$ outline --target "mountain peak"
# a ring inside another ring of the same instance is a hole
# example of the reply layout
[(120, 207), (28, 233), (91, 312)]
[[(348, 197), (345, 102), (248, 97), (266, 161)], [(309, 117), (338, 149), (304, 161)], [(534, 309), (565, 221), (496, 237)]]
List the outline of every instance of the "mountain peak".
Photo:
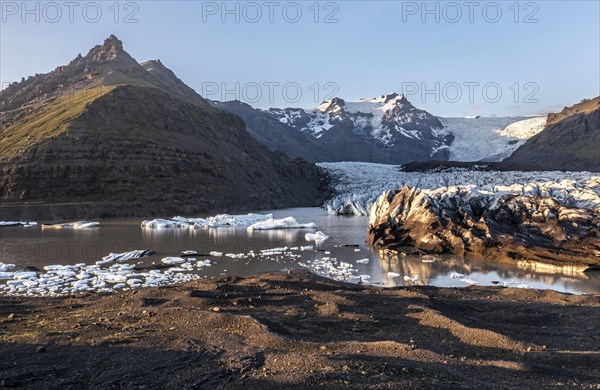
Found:
[(393, 92), (383, 96), (382, 95), (383, 103), (385, 104), (391, 101), (395, 101), (396, 103), (400, 103), (405, 104), (403, 103), (408, 103), (408, 101), (404, 95)]
[(123, 50), (123, 48), (122, 41), (118, 39), (115, 35), (111, 34), (104, 42), (103, 46), (106, 47), (110, 48), (114, 48), (117, 50)]
[(84, 58), (88, 63), (97, 63), (116, 62), (120, 63), (120, 67), (135, 67), (139, 66), (135, 60), (124, 50), (122, 42), (116, 36), (111, 34), (104, 42), (102, 45), (98, 45), (92, 48)]
[(338, 97), (334, 97), (334, 98), (330, 100), (326, 100), (318, 106), (317, 110), (324, 112), (338, 112), (343, 110), (343, 108), (346, 104), (345, 100), (342, 99)]

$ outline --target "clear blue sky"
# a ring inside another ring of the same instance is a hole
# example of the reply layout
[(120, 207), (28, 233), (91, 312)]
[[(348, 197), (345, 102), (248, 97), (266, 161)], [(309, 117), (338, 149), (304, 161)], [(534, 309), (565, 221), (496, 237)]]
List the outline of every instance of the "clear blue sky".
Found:
[[(600, 1), (588, 1), (541, 1), (516, 3), (512, 1), (478, 2), (471, 9), (462, 2), (427, 2), (428, 14), (420, 2), (382, 1), (342, 1), (317, 3), (320, 13), (316, 15), (313, 1), (275, 2), (270, 6), (263, 2), (227, 2), (228, 9), (238, 8), (239, 23), (235, 21), (236, 14), (224, 14), (221, 2), (181, 1), (143, 1), (118, 3), (119, 13), (115, 14), (114, 2), (77, 2), (70, 22), (69, 8), (59, 1), (60, 12), (42, 2), (26, 4), (31, 13), (22, 8), (22, 2), (2, 1), (0, 78), (3, 84), (37, 73), (47, 73), (114, 34), (123, 41), (125, 48), (136, 60), (159, 59), (189, 85), (207, 97), (246, 100), (261, 108), (287, 106), (313, 107), (330, 93), (349, 100), (380, 95), (391, 91), (410, 92), (409, 99), (416, 105), (440, 116), (483, 115), (515, 115), (548, 112), (600, 94)], [(240, 90), (223, 95), (223, 87), (234, 90), (237, 82)], [(130, 13), (134, 13), (130, 24), (124, 21)], [(303, 94), (295, 103), (298, 86)], [(434, 91), (422, 96), (422, 87)], [(102, 12), (101, 16), (96, 15), (98, 3)], [(303, 11), (300, 17), (295, 16), (298, 8)], [(274, 101), (268, 102), (270, 90)], [(262, 16), (257, 16), (257, 4)]]

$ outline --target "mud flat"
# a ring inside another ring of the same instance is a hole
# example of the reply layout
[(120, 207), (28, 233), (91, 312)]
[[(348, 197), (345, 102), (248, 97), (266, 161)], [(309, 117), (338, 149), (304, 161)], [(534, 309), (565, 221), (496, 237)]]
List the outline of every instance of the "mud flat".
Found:
[(554, 387), (595, 388), (600, 381), (600, 295), (570, 295), (549, 291), (495, 287), (442, 288), (422, 286), (386, 289), (331, 281), (301, 270), (243, 278), (204, 279), (174, 286), (126, 291), (104, 295), (96, 293), (67, 298), (0, 297), (0, 386), (22, 388), (168, 388), (522, 388), (545, 389)]

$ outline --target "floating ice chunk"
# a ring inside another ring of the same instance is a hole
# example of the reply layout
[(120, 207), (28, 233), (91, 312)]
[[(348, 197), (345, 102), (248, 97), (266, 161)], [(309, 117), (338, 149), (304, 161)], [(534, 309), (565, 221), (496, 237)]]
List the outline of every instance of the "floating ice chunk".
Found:
[(210, 256), (219, 257), (223, 256), (223, 252), (213, 251), (209, 252)]
[(184, 221), (180, 221), (175, 219), (171, 220), (163, 219), (155, 219), (153, 220), (146, 220), (142, 221), (141, 226), (145, 228), (156, 229), (163, 229), (184, 228), (188, 228), (192, 225)]
[(465, 275), (461, 273), (455, 272), (453, 272), (449, 275), (451, 279), (452, 278), (459, 279), (464, 277)]
[(147, 250), (134, 250), (129, 252), (117, 253), (111, 253), (108, 255), (103, 257), (102, 260), (96, 262), (97, 265), (107, 264), (111, 262), (121, 262), (136, 258), (138, 258), (152, 255), (155, 251)]
[(199, 268), (204, 267), (211, 266), (211, 260), (207, 259), (206, 259), (202, 261), (198, 261), (196, 265)]
[(258, 222), (267, 220), (272, 218), (272, 214), (256, 214), (238, 215), (221, 214), (205, 218), (190, 218), (178, 216), (171, 219), (162, 219), (146, 220), (142, 222), (142, 227), (154, 229), (192, 228), (196, 229), (203, 228), (210, 228), (234, 226), (247, 226)]
[(248, 226), (263, 221), (267, 220), (272, 218), (272, 214), (254, 214), (250, 213), (245, 215), (237, 215), (221, 214), (204, 219), (200, 218), (196, 219), (189, 219), (189, 222), (193, 222), (195, 228), (212, 227), (242, 226)]
[(64, 229), (82, 229), (95, 228), (99, 227), (99, 222), (85, 221), (77, 221), (75, 222), (64, 223), (54, 224), (48, 224), (50, 225), (43, 224), (41, 228)]
[(127, 284), (131, 286), (134, 285), (143, 283), (144, 282), (140, 279), (134, 278), (127, 280)]
[(387, 272), (387, 276), (391, 278), (394, 278), (402, 276), (398, 273), (394, 272)]
[(420, 281), (420, 277), (418, 276), (411, 277), (411, 276), (406, 275), (403, 277), (404, 281), (409, 281), (414, 283)]
[(267, 256), (278, 255), (285, 254), (283, 253), (289, 249), (286, 247), (280, 247), (278, 248), (274, 248), (262, 250), (261, 249), (260, 254), (263, 256)]
[(107, 274), (103, 274), (99, 275), (99, 278), (104, 281), (110, 283), (116, 283), (116, 284), (120, 283), (124, 283), (127, 281), (127, 277), (128, 276), (119, 274), (105, 273)]
[(303, 229), (305, 228), (310, 229), (315, 228), (315, 223), (309, 223), (301, 224), (297, 222), (295, 218), (291, 217), (287, 217), (282, 219), (270, 219), (250, 225), (247, 229), (250, 231), (255, 230), (261, 230), (284, 229)]
[(14, 276), (14, 272), (10, 272), (0, 271), (0, 279), (12, 279)]
[(197, 255), (198, 253), (197, 251), (193, 250), (186, 250), (182, 252), (182, 254), (187, 255)]
[(114, 289), (122, 289), (126, 287), (128, 286), (124, 283), (118, 283), (113, 286)]
[(356, 263), (365, 264), (369, 264), (370, 260), (369, 258), (366, 258), (362, 259), (356, 260)]
[(36, 226), (37, 224), (37, 222), (20, 221), (0, 221), (0, 226), (14, 226), (27, 227)]
[(520, 288), (529, 289), (533, 287), (529, 285), (528, 284), (512, 280), (510, 281), (506, 281), (503, 283), (505, 287)]
[(323, 232), (319, 231), (315, 232), (317, 233), (306, 233), (305, 237), (306, 241), (315, 241), (315, 244), (319, 245), (320, 244), (329, 238), (329, 236), (325, 235)]
[(15, 272), (13, 276), (13, 278), (19, 280), (33, 278), (37, 276), (37, 272), (29, 271), (21, 271), (19, 272)]
[(467, 284), (471, 285), (475, 285), (479, 284), (479, 282), (471, 279), (465, 278), (463, 278), (459, 280)]
[(9, 264), (1, 262), (0, 263), (0, 271), (7, 271), (16, 267), (16, 265), (14, 264)]
[(184, 263), (187, 261), (183, 258), (179, 257), (166, 257), (162, 259), (161, 258), (161, 262), (165, 264), (173, 265), (178, 264)]

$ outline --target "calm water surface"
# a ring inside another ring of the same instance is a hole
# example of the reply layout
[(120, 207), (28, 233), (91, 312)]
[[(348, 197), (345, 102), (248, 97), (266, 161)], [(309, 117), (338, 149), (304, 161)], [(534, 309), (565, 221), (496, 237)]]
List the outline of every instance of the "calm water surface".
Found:
[[(315, 222), (318, 229), (331, 237), (314, 251), (296, 252), (302, 257), (292, 258), (282, 255), (276, 255), (265, 258), (249, 257), (238, 259), (226, 257), (195, 256), (199, 259), (210, 258), (214, 265), (195, 271), (206, 277), (225, 275), (247, 276), (264, 272), (303, 268), (300, 263), (310, 266), (324, 257), (332, 258), (352, 264), (359, 275), (370, 275), (369, 283), (385, 286), (425, 284), (448, 287), (467, 287), (468, 283), (449, 276), (454, 272), (465, 274), (464, 278), (486, 285), (509, 283), (514, 286), (524, 284), (532, 287), (575, 293), (600, 293), (600, 278), (597, 272), (593, 274), (585, 274), (581, 272), (556, 272), (524, 269), (512, 264), (501, 264), (475, 261), (452, 256), (390, 256), (373, 250), (365, 244), (368, 222), (367, 217), (333, 216), (318, 208), (298, 208), (262, 212), (273, 213), (275, 218), (294, 216), (300, 223)], [(212, 251), (237, 254), (273, 248), (312, 245), (304, 239), (305, 233), (313, 230), (278, 230), (249, 232), (244, 228), (184, 229), (170, 229), (154, 230), (142, 228), (140, 219), (102, 220), (99, 228), (82, 230), (58, 229), (43, 229), (39, 226), (33, 227), (0, 227), (0, 262), (17, 264), (19, 268), (30, 266), (41, 268), (46, 265), (87, 263), (91, 264), (111, 252), (121, 252), (137, 249), (151, 249), (157, 252), (151, 257), (133, 260), (149, 265), (158, 264), (163, 257), (180, 255), (182, 251), (193, 250), (204, 255)], [(414, 282), (405, 280), (403, 276), (420, 277)], [(356, 260), (370, 258), (367, 265)], [(341, 247), (348, 244), (357, 246)]]

